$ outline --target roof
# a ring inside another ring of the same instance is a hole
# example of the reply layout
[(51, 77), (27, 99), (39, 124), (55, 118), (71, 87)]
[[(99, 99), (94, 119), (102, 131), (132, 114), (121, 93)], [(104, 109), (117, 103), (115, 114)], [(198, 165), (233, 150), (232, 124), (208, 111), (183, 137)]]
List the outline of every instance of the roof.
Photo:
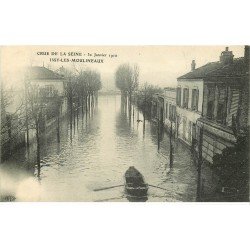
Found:
[(224, 77), (241, 76), (246, 75), (247, 71), (246, 63), (244, 57), (240, 57), (233, 60), (233, 62), (228, 64), (224, 64), (220, 61), (214, 62), (209, 63), (203, 66), (196, 69), (195, 70), (177, 78), (178, 79), (203, 79), (207, 77), (211, 77), (215, 76), (220, 77)]
[(169, 91), (175, 92), (176, 90), (176, 88), (170, 87), (165, 87), (164, 90)]
[(39, 80), (46, 79), (63, 79), (62, 76), (57, 73), (53, 72), (53, 71), (46, 68), (45, 67), (33, 66), (28, 69), (30, 79), (36, 80), (35, 79)]

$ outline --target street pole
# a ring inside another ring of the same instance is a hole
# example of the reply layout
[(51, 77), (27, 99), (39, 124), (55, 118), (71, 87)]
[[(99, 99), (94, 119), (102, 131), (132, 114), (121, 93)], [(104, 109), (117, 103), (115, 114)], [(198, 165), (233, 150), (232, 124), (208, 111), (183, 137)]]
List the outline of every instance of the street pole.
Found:
[(170, 135), (170, 168), (174, 167), (173, 166), (173, 153), (172, 138), (172, 123), (173, 123), (171, 119)]
[(160, 149), (160, 122), (158, 117), (157, 120), (157, 129), (158, 137), (157, 135), (158, 143), (158, 152)]
[(201, 201), (201, 178), (202, 162), (202, 152), (203, 136), (203, 127), (201, 127), (200, 130), (199, 142), (198, 147), (198, 160), (197, 169), (198, 173), (197, 182), (197, 194), (196, 201)]

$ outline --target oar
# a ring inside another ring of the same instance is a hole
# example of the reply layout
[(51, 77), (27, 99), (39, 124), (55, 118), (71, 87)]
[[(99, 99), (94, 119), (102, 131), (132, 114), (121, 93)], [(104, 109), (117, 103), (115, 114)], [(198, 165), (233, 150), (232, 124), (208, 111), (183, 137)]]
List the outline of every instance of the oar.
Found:
[(107, 187), (104, 188), (94, 189), (94, 191), (100, 191), (114, 188), (124, 186), (124, 184), (120, 185), (119, 185)]
[(168, 190), (157, 186), (156, 186), (149, 184), (147, 185), (153, 187), (167, 191)]

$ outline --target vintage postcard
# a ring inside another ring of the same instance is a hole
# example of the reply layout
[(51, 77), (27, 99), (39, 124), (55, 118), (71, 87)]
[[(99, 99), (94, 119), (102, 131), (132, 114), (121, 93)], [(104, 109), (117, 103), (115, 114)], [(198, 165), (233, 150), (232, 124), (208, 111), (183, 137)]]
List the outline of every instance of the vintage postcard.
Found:
[(249, 46), (226, 46), (4, 46), (0, 47), (1, 123), (1, 131), (0, 202), (34, 201), (51, 201), (126, 202), (130, 201), (171, 202), (249, 201)]

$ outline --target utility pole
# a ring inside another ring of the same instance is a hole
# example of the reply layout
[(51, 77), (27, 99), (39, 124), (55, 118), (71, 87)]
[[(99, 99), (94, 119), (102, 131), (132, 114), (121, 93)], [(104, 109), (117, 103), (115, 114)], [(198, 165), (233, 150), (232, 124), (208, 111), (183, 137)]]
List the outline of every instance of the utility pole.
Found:
[(169, 160), (170, 158), (170, 168), (174, 167), (173, 166), (173, 152), (172, 137), (173, 130), (172, 125), (173, 121), (171, 120), (170, 135), (170, 155)]
[(203, 159), (202, 161), (202, 152), (203, 136), (203, 127), (200, 127), (200, 132), (198, 148), (198, 160), (197, 169), (198, 173), (197, 182), (197, 194), (196, 201), (201, 201), (201, 177), (202, 163)]
[(160, 122), (158, 116), (157, 119), (157, 137), (158, 141), (157, 139), (158, 143), (158, 152), (160, 149)]

